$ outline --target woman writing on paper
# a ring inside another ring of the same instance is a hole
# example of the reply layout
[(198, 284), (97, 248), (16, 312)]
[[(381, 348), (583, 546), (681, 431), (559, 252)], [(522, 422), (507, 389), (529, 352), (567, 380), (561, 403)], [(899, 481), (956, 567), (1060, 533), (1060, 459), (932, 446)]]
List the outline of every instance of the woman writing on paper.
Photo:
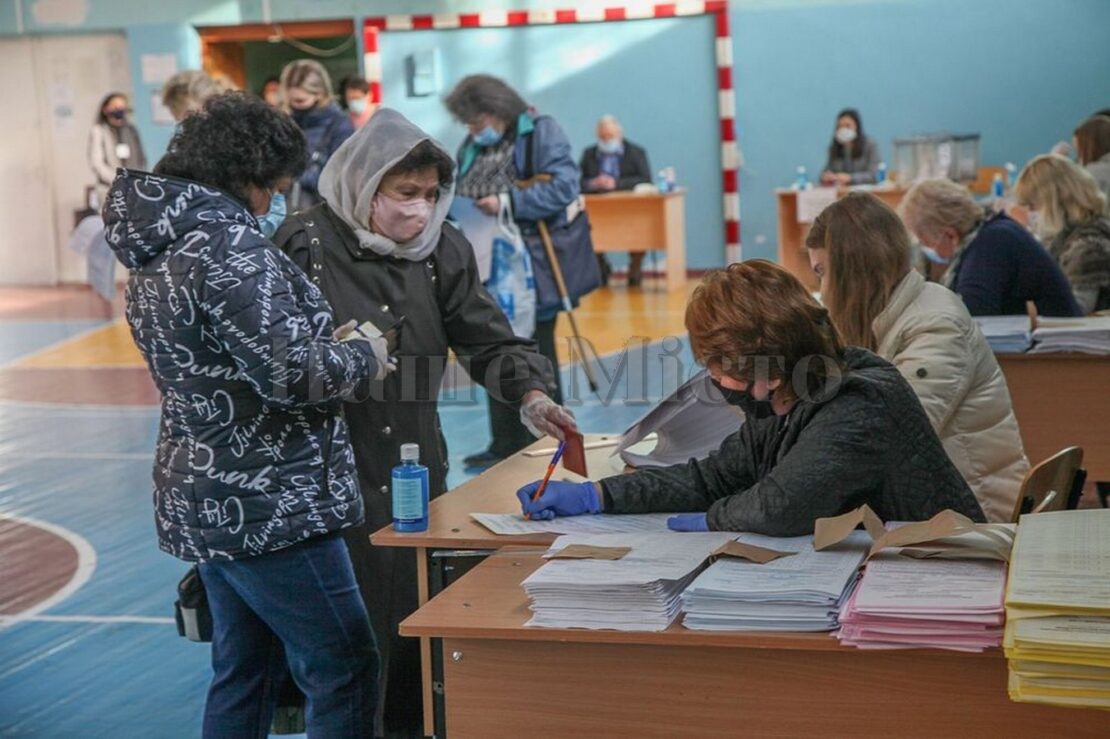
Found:
[(911, 266), (911, 238), (895, 212), (872, 194), (855, 192), (827, 207), (814, 222), (806, 240), (810, 261), (821, 285), (822, 299), (840, 335), (847, 344), (866, 348), (893, 363), (914, 390), (950, 458), (974, 492), (989, 521), (1009, 522), (1025, 474), (1029, 470), (1006, 382), (992, 350), (959, 296), (937, 283), (929, 283)]
[(562, 428), (575, 428), (573, 417), (549, 398), (554, 391), (550, 363), (536, 352), (533, 342), (515, 337), (505, 316), (480, 283), (472, 247), (457, 230), (443, 222), (454, 194), (453, 161), (441, 145), (394, 110), (382, 108), (332, 155), (318, 182), (323, 203), (287, 218), (274, 240), (320, 287), (340, 320), (369, 321), (385, 332), (404, 316), (394, 349), (399, 371), (372, 387), (369, 399), (345, 404), (366, 512), (366, 524), (352, 529), (347, 538), (359, 585), (368, 604), (383, 659), (384, 722), (388, 730), (405, 731), (416, 727), (421, 713), (418, 642), (398, 637), (398, 623), (416, 609), (416, 561), (408, 552), (370, 546), (369, 535), (391, 522), (390, 470), (398, 462), (401, 443), (419, 443), (422, 463), (428, 467), (431, 497), (446, 491), (447, 453), (436, 405), (450, 349), (476, 382), (521, 408), (520, 417), (536, 436), (547, 434), (562, 438)]
[(595, 513), (697, 512), (668, 520), (672, 529), (746, 531), (775, 536), (812, 534), (816, 519), (844, 513), (866, 503), (884, 520), (921, 521), (949, 507), (977, 521), (985, 521), (983, 512), (965, 481), (949, 459), (911, 387), (892, 364), (864, 349), (844, 346), (827, 313), (791, 273), (767, 261), (753, 260), (710, 273), (696, 290), (686, 310), (686, 323), (695, 360), (707, 367), (725, 401), (744, 410), (747, 422), (708, 457), (669, 467), (648, 469), (587, 483), (551, 482), (538, 500), (532, 501), (538, 482), (517, 491), (524, 512), (537, 519)]

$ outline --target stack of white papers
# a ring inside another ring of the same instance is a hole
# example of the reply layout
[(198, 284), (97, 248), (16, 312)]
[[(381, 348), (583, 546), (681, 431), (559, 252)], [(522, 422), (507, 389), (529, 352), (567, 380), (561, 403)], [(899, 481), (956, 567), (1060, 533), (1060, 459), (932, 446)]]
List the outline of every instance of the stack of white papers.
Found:
[(727, 532), (578, 535), (561, 536), (552, 545), (545, 557), (572, 545), (599, 547), (630, 547), (631, 551), (619, 559), (550, 559), (523, 582), (534, 617), (526, 625), (554, 628), (608, 629), (627, 631), (662, 631), (672, 623), (680, 611), (682, 590), (701, 569), (713, 551), (736, 535)]
[(1019, 353), (1028, 351), (1033, 342), (1033, 335), (1031, 321), (1028, 315), (1006, 315), (1004, 316), (979, 316), (975, 319), (992, 350), (999, 353)]
[(981, 651), (986, 648), (1000, 645), (1002, 636), (1003, 599), (1006, 577), (1006, 562), (993, 560), (919, 559), (881, 552), (869, 561), (857, 588), (841, 610), (839, 638), (842, 643), (864, 648), (939, 648), (963, 651)]
[(1026, 515), (1021, 518), (1014, 547), (1006, 601), (1007, 622), (1004, 641), (1010, 669), (1009, 691), (1012, 700), (1110, 709), (1110, 510), (1080, 510)]
[(1038, 318), (1037, 328), (1033, 332), (1032, 337), (1035, 343), (1032, 352), (1037, 353), (1064, 352), (1075, 352), (1091, 354), (1110, 354), (1110, 316), (1089, 316), (1080, 318)]
[(829, 631), (836, 627), (838, 609), (855, 581), (858, 567), (865, 557), (871, 541), (864, 531), (855, 532), (835, 547), (819, 552), (813, 550), (813, 537), (776, 538), (752, 534), (739, 535), (737, 541), (777, 551), (797, 553), (761, 564), (733, 558), (719, 559), (693, 581), (683, 595), (685, 615), (683, 625), (690, 629), (720, 631), (784, 630), (793, 631)]
[[(632, 467), (663, 466), (685, 463), (692, 458), (701, 459), (718, 449), (726, 437), (740, 429), (744, 415), (723, 401), (719, 393), (712, 385), (707, 371), (702, 370), (648, 412), (624, 432), (617, 450), (623, 460)], [(654, 432), (658, 439), (653, 449), (646, 453), (635, 452), (629, 449)]]

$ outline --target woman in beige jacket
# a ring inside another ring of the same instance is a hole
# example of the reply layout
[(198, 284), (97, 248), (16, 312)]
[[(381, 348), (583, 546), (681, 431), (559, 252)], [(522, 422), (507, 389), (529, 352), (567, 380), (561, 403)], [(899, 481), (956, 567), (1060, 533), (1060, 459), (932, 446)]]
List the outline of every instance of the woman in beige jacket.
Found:
[(1023, 479), (1029, 468), (1004, 376), (986, 340), (959, 297), (940, 285), (926, 282), (911, 266), (911, 244), (907, 231), (894, 211), (869, 193), (853, 193), (826, 208), (815, 221), (806, 241), (813, 270), (821, 280), (822, 298), (846, 343), (868, 348), (893, 363), (913, 387), (948, 454), (975, 493), (989, 521), (1009, 521)]

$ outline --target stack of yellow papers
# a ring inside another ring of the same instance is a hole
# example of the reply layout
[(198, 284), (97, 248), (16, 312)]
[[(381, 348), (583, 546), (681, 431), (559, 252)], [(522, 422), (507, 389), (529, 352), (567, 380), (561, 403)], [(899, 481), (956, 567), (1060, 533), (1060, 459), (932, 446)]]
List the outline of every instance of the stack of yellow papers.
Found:
[(1034, 514), (1021, 517), (1012, 554), (1006, 600), (1007, 622), (1003, 641), (1010, 667), (1009, 690), (1012, 700), (1110, 709), (1110, 510), (1085, 510)]

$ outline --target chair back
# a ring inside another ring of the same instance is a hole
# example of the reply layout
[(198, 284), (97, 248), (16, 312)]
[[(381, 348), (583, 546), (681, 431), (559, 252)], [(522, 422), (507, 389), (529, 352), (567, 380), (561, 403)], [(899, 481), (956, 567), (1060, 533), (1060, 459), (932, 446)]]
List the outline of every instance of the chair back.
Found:
[(1030, 469), (1024, 478), (1012, 518), (1012, 522), (1016, 523), (1022, 514), (1064, 510), (1073, 498), (1074, 484), (1082, 463), (1083, 451), (1081, 447), (1070, 447), (1064, 449)]

